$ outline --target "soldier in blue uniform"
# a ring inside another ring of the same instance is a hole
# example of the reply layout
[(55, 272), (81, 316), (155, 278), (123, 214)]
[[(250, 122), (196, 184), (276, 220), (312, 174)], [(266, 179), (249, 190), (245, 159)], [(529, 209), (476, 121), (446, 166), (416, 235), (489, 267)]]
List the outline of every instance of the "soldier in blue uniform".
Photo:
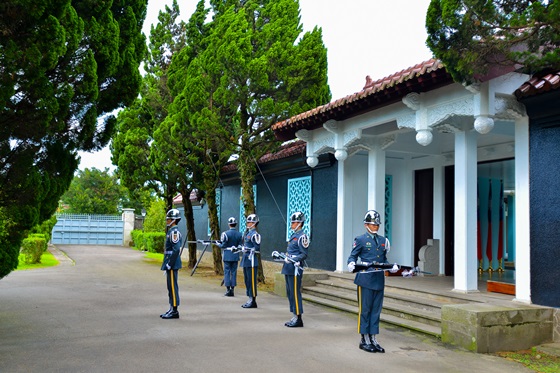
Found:
[(292, 233), (288, 242), (286, 258), (281, 273), (285, 275), (286, 290), (289, 301), (290, 310), (294, 315), (292, 319), (284, 324), (288, 327), (303, 327), (302, 315), (303, 311), (303, 307), (301, 291), (303, 275), (304, 262), (307, 257), (308, 253), (309, 240), (303, 229), (305, 218), (304, 213), (297, 211), (290, 216), (290, 221)]
[[(383, 302), (385, 278), (383, 270), (371, 268), (356, 273), (354, 282), (357, 286), (357, 291), (359, 307), (358, 330), (361, 335), (361, 340), (359, 348), (368, 352), (386, 352), (377, 341), (376, 336), (379, 332), (379, 323)], [(377, 234), (380, 223), (380, 216), (378, 212), (374, 210), (368, 210), (363, 221), (366, 229), (366, 233), (354, 239), (352, 251), (347, 261), (349, 271), (353, 273), (358, 257), (362, 262), (373, 263), (371, 262), (388, 263), (387, 255), (390, 250), (390, 243), (388, 239)]]
[(179, 210), (175, 209), (172, 209), (167, 212), (166, 218), (166, 222), (168, 229), (166, 236), (164, 257), (161, 269), (162, 270), (166, 271), (167, 285), (170, 309), (165, 313), (159, 316), (163, 319), (178, 319), (179, 317), (178, 307), (180, 302), (178, 283), (178, 270), (183, 267), (180, 255), (182, 244), (182, 237), (177, 225), (181, 219)]
[(257, 296), (257, 277), (260, 248), (261, 238), (260, 234), (255, 230), (259, 222), (259, 217), (255, 214), (251, 214), (247, 216), (246, 221), (247, 229), (243, 236), (243, 256), (241, 260), (241, 267), (243, 268), (244, 280), (246, 287), (246, 293), (249, 298), (247, 302), (241, 306), (244, 308), (257, 308), (256, 298)]
[(221, 244), (219, 245), (223, 250), (224, 274), (224, 283), (227, 290), (224, 295), (230, 297), (234, 296), (234, 288), (237, 282), (237, 271), (239, 259), (239, 253), (231, 250), (242, 244), (243, 235), (236, 230), (237, 222), (234, 217), (230, 217), (228, 220), (229, 229), (221, 234)]

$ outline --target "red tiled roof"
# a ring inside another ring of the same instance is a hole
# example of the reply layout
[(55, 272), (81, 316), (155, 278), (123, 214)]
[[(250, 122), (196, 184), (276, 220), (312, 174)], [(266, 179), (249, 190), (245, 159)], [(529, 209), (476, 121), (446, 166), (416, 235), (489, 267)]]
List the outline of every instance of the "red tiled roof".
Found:
[(320, 128), (328, 119), (342, 120), (362, 113), (366, 111), (385, 106), (398, 101), (411, 92), (422, 92), (454, 82), (440, 61), (436, 59), (431, 59), (376, 81), (372, 81), (370, 77), (366, 77), (366, 84), (362, 90), (353, 94), (297, 115), (273, 125), (272, 129), (279, 140), (289, 140), (294, 138), (297, 131), (301, 129), (306, 129), (310, 130)]
[(546, 92), (560, 88), (560, 71), (556, 71), (558, 72), (549, 73), (543, 76), (542, 74), (533, 76), (531, 79), (526, 82), (519, 88), (515, 92), (516, 97), (519, 99), (531, 96), (542, 94)]

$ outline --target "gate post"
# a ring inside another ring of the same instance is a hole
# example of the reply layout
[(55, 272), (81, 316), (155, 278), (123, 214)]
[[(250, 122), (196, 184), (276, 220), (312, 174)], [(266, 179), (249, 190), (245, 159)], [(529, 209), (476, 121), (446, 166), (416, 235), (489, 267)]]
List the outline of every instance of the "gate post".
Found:
[(124, 223), (123, 236), (123, 246), (129, 247), (132, 240), (131, 232), (134, 228), (135, 216), (134, 209), (130, 208), (122, 208), (122, 219)]

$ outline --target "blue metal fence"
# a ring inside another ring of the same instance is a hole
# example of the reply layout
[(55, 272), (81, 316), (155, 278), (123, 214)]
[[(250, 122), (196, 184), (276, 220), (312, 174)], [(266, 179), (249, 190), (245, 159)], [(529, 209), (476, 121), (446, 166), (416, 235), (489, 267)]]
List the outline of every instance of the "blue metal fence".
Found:
[(98, 215), (76, 214), (57, 214), (57, 222), (52, 231), (52, 243), (57, 244), (103, 245), (123, 245), (124, 226), (124, 222), (121, 215)]

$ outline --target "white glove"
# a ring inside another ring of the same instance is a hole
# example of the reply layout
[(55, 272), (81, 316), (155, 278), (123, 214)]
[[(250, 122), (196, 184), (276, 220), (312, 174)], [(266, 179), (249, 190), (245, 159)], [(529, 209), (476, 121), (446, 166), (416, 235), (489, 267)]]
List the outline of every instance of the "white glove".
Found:
[(166, 268), (167, 270), (171, 270), (171, 268), (169, 264), (166, 264)]
[(289, 260), (287, 256), (284, 260), (285, 263), (288, 264), (291, 262)]
[(399, 269), (398, 265), (395, 263), (391, 269), (388, 271), (391, 273), (396, 273)]
[(348, 264), (348, 268), (349, 272), (353, 272), (355, 268), (355, 262), (351, 262), (349, 263)]

